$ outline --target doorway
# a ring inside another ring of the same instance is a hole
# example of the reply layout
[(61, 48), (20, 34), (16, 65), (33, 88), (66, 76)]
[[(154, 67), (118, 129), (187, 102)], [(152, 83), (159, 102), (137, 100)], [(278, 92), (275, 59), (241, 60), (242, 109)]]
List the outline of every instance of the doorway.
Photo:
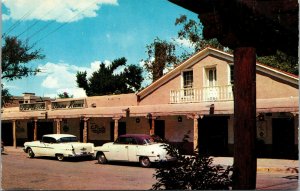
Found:
[(228, 155), (228, 121), (229, 117), (227, 116), (205, 116), (201, 119), (198, 119), (198, 145), (199, 153), (203, 155), (210, 156), (224, 156)]
[(294, 122), (293, 118), (276, 118), (272, 119), (272, 148), (273, 154), (275, 157), (282, 158), (288, 158), (293, 157), (295, 153), (294, 152)]
[(154, 134), (158, 136), (163, 139), (165, 139), (165, 121), (163, 120), (155, 120), (155, 125)]
[(13, 132), (12, 123), (1, 123), (1, 139), (3, 142), (4, 146), (12, 146), (13, 144)]
[[(126, 122), (118, 122), (118, 136), (126, 134)], [(114, 141), (112, 142), (116, 141), (114, 139), (114, 127), (115, 129), (114, 124), (114, 122), (111, 122), (110, 125), (110, 141)]]

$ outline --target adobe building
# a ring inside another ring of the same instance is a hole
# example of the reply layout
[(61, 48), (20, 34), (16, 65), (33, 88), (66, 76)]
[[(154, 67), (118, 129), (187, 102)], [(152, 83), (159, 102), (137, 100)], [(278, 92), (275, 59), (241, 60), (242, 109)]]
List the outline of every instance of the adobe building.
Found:
[[(172, 143), (182, 146), (186, 153), (191, 153), (194, 149), (198, 149), (200, 153), (215, 156), (232, 156), (234, 140), (233, 133), (233, 89), (232, 85), (233, 55), (211, 48), (207, 48), (195, 54), (159, 79), (141, 91), (135, 94), (126, 94), (77, 98), (59, 99), (42, 102), (22, 103), (17, 107), (2, 108), (2, 139), (5, 145), (21, 146), (26, 141), (39, 140), (43, 134), (52, 133), (68, 133), (76, 135), (82, 142), (92, 142), (98, 145), (115, 140), (118, 135), (129, 133), (135, 133), (156, 134)], [(257, 157), (298, 158), (298, 118), (299, 113), (298, 76), (293, 75), (265, 65), (257, 63), (256, 67), (257, 105)], [(186, 134), (188, 142), (182, 141)]]

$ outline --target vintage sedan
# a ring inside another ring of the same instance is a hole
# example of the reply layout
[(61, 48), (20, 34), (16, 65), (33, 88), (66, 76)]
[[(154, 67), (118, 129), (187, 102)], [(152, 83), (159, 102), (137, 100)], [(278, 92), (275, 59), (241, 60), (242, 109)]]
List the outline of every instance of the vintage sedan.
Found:
[(68, 134), (48, 134), (43, 136), (41, 141), (24, 142), (24, 147), (23, 151), (27, 153), (29, 158), (32, 158), (36, 156), (44, 156), (55, 157), (60, 161), (61, 161), (66, 157), (80, 157), (87, 156), (94, 157), (94, 144), (92, 143), (84, 143), (78, 142), (78, 140), (76, 136)]
[(152, 162), (167, 161), (174, 159), (168, 155), (167, 152), (165, 143), (156, 142), (154, 138), (149, 135), (143, 134), (127, 134), (119, 136), (115, 142), (106, 143), (103, 145), (95, 148), (95, 154), (99, 164), (104, 164), (110, 161), (120, 161), (135, 162), (139, 162), (142, 167), (149, 167)]

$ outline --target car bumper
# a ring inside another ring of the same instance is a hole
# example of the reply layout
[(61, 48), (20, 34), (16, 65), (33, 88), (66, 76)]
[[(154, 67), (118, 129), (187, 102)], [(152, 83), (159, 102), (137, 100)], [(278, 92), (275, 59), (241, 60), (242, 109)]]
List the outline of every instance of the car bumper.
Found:
[(95, 153), (76, 153), (72, 154), (70, 154), (66, 157), (95, 157), (94, 154)]

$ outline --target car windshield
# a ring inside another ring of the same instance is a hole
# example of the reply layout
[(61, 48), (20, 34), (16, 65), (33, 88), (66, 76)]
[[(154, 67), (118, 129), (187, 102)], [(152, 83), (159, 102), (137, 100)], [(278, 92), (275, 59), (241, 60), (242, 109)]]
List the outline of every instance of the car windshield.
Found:
[(56, 141), (60, 143), (73, 142), (78, 142), (77, 137), (63, 137), (59, 139)]

